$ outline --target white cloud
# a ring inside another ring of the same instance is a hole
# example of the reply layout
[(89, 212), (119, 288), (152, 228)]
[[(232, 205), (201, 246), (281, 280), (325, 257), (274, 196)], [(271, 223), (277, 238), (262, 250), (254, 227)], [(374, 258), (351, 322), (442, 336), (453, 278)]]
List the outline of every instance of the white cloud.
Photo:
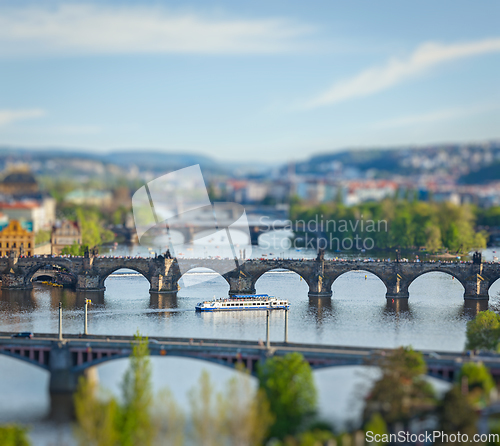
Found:
[(34, 118), (38, 118), (46, 115), (46, 111), (41, 109), (36, 109), (14, 110), (0, 110), (0, 126), (9, 124), (16, 121)]
[(414, 114), (395, 118), (381, 121), (378, 122), (373, 125), (374, 128), (393, 128), (409, 126), (424, 123), (430, 123), (438, 121), (442, 121), (469, 116), (495, 110), (496, 110), (500, 107), (496, 104), (479, 105), (466, 107), (460, 107), (438, 110), (420, 114)]
[(134, 53), (212, 53), (216, 54), (233, 53), (269, 53), (292, 50), (300, 45), (297, 38), (313, 31), (311, 27), (284, 19), (239, 19), (202, 16), (191, 13), (174, 13), (164, 8), (156, 7), (107, 6), (96, 4), (61, 4), (55, 8), (36, 6), (25, 8), (1, 8), (0, 13), (0, 54), (17, 55), (61, 54), (66, 55), (79, 54)]
[(337, 82), (333, 86), (305, 104), (303, 108), (315, 108), (334, 104), (351, 99), (370, 95), (382, 91), (420, 74), (439, 64), (462, 58), (489, 53), (500, 52), (500, 38), (493, 38), (484, 40), (465, 43), (447, 45), (431, 42), (420, 45), (409, 57), (402, 59), (392, 58), (383, 65), (369, 68), (350, 78)]

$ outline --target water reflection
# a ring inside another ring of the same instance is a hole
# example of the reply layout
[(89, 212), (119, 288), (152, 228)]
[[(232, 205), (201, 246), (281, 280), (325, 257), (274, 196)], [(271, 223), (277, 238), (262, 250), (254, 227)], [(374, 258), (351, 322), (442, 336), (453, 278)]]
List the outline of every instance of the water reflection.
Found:
[(384, 313), (384, 316), (396, 315), (398, 316), (404, 313), (406, 317), (410, 316), (411, 314), (409, 303), (409, 298), (401, 298), (399, 299), (386, 299), (386, 305)]
[(489, 304), (487, 300), (472, 300), (466, 299), (468, 300), (464, 300), (464, 304), (462, 314), (463, 315), (471, 319), (476, 316), (479, 312), (488, 310)]
[(179, 307), (177, 299), (177, 293), (160, 294), (156, 293), (150, 293), (150, 298), (149, 309), (153, 310), (146, 313), (148, 319), (152, 320), (156, 319), (158, 322), (164, 319), (171, 318), (179, 315), (179, 311), (176, 311)]
[(76, 291), (76, 298), (75, 300), (76, 308), (83, 308), (85, 303), (85, 299), (90, 299), (93, 305), (105, 306), (105, 291), (82, 291), (78, 290), (80, 291)]
[(149, 308), (154, 309), (178, 309), (177, 293), (160, 294), (158, 293), (150, 293), (150, 301)]
[(32, 311), (37, 308), (37, 304), (33, 293), (33, 289), (28, 290), (2, 290), (0, 293), (0, 309), (4, 311), (8, 311), (10, 313), (17, 313), (21, 312)]
[(334, 311), (332, 304), (332, 297), (309, 297), (309, 312), (316, 320), (318, 326), (326, 322), (334, 322), (336, 314)]

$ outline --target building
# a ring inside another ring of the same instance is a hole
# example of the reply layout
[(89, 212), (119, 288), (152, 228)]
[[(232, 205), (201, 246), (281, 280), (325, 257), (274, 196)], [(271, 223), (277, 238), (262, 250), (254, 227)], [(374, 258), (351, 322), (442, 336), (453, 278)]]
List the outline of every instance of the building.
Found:
[(0, 182), (0, 212), (6, 215), (9, 220), (19, 220), (25, 228), (34, 232), (44, 229), (50, 230), (55, 221), (55, 212), (56, 204), (55, 199), (40, 191), (39, 186), (34, 176), (30, 171), (28, 166), (21, 165), (9, 167)]
[(40, 193), (39, 187), (37, 182), (30, 170), (28, 166), (22, 165), (9, 167), (3, 178), (0, 182), (0, 193), (14, 197), (31, 197)]
[(52, 229), (51, 240), (51, 253), (54, 255), (60, 255), (64, 247), (74, 245), (72, 244), (76, 243), (81, 246), (82, 242), (81, 230), (79, 224), (76, 222), (66, 220), (56, 223)]
[(8, 256), (13, 249), (17, 255), (21, 255), (30, 256), (34, 254), (35, 242), (34, 232), (24, 229), (18, 220), (11, 220), (7, 226), (2, 230), (0, 232), (0, 256)]
[(34, 232), (44, 229), (50, 229), (54, 223), (55, 215), (55, 201), (52, 199), (46, 199), (41, 202), (34, 200), (12, 201), (0, 202), (0, 212), (6, 215), (9, 220), (16, 220), (21, 221), (24, 227)]

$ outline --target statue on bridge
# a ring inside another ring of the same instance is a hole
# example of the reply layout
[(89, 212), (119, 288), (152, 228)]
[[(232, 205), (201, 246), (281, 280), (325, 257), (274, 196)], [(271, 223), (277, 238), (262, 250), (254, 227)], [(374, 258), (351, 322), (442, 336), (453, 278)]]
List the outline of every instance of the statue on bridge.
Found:
[(472, 263), (476, 265), (477, 264), (479, 264), (479, 266), (482, 262), (482, 254), (479, 252), (477, 251), (473, 254), (472, 259)]
[(325, 250), (324, 248), (320, 248), (319, 247), (317, 256), (316, 261), (324, 261)]

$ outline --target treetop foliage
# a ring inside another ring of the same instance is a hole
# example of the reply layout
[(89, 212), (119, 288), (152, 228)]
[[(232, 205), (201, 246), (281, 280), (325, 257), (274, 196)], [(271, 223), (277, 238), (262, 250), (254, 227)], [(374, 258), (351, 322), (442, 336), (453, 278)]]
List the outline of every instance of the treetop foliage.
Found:
[(317, 393), (311, 368), (300, 353), (290, 353), (283, 356), (275, 356), (266, 360), (258, 369), (259, 386), (265, 393), (269, 402), (271, 411), (276, 418), (270, 430), (270, 436), (282, 439), (287, 435), (293, 435), (304, 429), (304, 424), (316, 413)]
[[(311, 221), (318, 217), (325, 223), (325, 231), (333, 237), (345, 238), (357, 235), (371, 237), (375, 242), (375, 247), (379, 249), (402, 247), (402, 248), (423, 247), (432, 252), (447, 249), (453, 252), (465, 252), (486, 247), (487, 237), (486, 232), (476, 232), (475, 228), (477, 217), (474, 208), (468, 205), (457, 205), (447, 202), (432, 202), (386, 199), (380, 202), (368, 202), (349, 207), (337, 202), (326, 203), (314, 206), (299, 202), (292, 202), (290, 212), (291, 220), (295, 222), (302, 221), (306, 222)], [(326, 229), (327, 220), (336, 222), (349, 221), (354, 225), (343, 225), (339, 231), (339, 225), (335, 228), (331, 225)], [(387, 221), (387, 232), (383, 224), (380, 231), (376, 224), (376, 230), (369, 226), (369, 221), (380, 222)], [(355, 225), (355, 221), (365, 221), (364, 225)]]
[(478, 312), (475, 318), (467, 323), (466, 336), (466, 350), (472, 350), (479, 349), (496, 351), (499, 347), (500, 337), (500, 315), (490, 310)]

